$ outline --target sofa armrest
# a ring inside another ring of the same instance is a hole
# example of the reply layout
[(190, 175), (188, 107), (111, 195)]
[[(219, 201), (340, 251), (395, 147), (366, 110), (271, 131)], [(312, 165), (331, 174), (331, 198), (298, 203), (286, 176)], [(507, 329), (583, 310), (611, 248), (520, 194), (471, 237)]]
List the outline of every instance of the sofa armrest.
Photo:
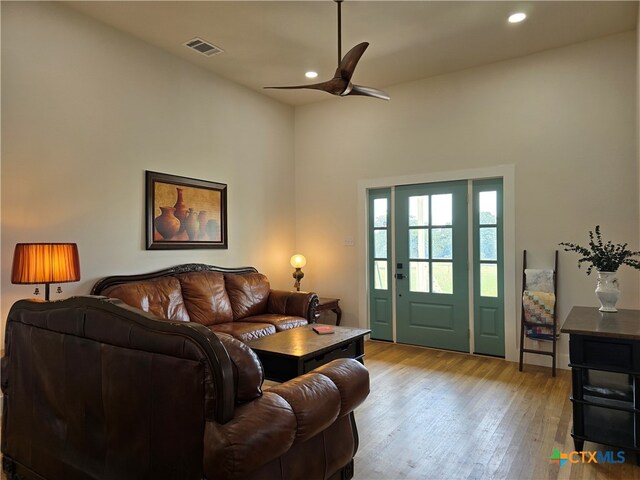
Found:
[(226, 349), (231, 360), (233, 372), (235, 403), (242, 403), (256, 399), (262, 395), (262, 385), (264, 381), (264, 369), (257, 355), (247, 345), (228, 334), (221, 332), (214, 333)]
[(271, 290), (268, 299), (267, 312), (274, 314), (296, 316), (304, 318), (310, 323), (315, 323), (317, 319), (317, 308), (319, 300), (317, 294), (312, 292), (282, 291), (284, 290)]
[(369, 373), (362, 364), (352, 359), (338, 359), (304, 375), (265, 390), (262, 397), (236, 408), (234, 419), (224, 425), (208, 422), (205, 428), (204, 470), (207, 478), (239, 478), (289, 451), (294, 442), (304, 442), (331, 426), (337, 419), (352, 412), (369, 394)]

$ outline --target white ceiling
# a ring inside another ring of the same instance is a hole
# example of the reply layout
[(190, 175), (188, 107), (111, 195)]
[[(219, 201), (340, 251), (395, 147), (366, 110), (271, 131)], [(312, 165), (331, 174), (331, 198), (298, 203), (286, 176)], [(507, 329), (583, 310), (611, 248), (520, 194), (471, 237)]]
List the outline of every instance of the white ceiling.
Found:
[[(346, 0), (342, 5), (343, 54), (359, 42), (368, 41), (370, 46), (361, 59), (353, 78), (354, 83), (383, 89), (393, 85), (537, 52), (607, 35), (635, 29), (638, 18), (638, 1), (608, 1), (490, 1), (370, 1)], [(235, 82), (291, 105), (299, 105), (329, 98), (327, 93), (307, 90), (263, 90), (263, 86), (303, 84), (326, 80), (333, 76), (337, 63), (337, 6), (332, 0), (302, 1), (140, 1), (136, 2), (90, 1), (65, 2), (68, 6)], [(211, 57), (205, 57), (181, 45), (194, 37), (200, 37), (223, 49), (224, 53)], [(524, 11), (530, 16), (522, 24), (508, 24), (506, 18), (515, 11)], [(318, 80), (305, 80), (304, 72), (311, 69), (318, 71)], [(381, 101), (373, 98), (360, 101)]]

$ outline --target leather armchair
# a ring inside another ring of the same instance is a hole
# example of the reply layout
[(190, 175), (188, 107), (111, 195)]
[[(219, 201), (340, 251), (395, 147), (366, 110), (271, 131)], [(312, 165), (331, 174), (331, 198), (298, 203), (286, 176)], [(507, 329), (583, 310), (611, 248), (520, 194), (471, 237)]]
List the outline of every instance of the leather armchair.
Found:
[(57, 302), (18, 301), (11, 309), (7, 323), (2, 371), (3, 409), (2, 440), (3, 466), (9, 478), (80, 479), (310, 479), (351, 478), (358, 437), (353, 412), (369, 393), (368, 371), (356, 360), (340, 359), (290, 381), (262, 390), (263, 373), (259, 360), (247, 346), (228, 335), (217, 334), (199, 323), (161, 320), (114, 300), (101, 297), (79, 297)]

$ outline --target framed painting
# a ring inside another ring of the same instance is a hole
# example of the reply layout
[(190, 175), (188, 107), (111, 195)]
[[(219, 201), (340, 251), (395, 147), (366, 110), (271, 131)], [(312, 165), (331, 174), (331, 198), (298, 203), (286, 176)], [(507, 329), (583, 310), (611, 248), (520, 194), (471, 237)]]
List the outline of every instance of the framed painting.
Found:
[(149, 171), (146, 171), (146, 250), (171, 249), (228, 248), (227, 235), (227, 185), (220, 183)]

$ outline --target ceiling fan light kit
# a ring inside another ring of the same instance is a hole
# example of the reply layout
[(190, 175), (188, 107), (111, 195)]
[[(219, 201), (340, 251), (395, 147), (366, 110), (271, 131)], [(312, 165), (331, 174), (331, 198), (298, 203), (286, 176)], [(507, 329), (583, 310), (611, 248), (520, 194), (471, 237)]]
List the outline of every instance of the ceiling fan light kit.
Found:
[(343, 0), (333, 0), (337, 3), (338, 31), (338, 66), (333, 78), (327, 81), (314, 84), (290, 86), (263, 87), (269, 89), (312, 89), (324, 91), (333, 95), (340, 96), (356, 95), (373, 97), (385, 100), (391, 99), (388, 94), (381, 90), (364, 86), (354, 85), (351, 81), (354, 71), (362, 55), (369, 45), (369, 42), (363, 42), (353, 47), (343, 58), (341, 54), (342, 49), (341, 26), (341, 4)]

